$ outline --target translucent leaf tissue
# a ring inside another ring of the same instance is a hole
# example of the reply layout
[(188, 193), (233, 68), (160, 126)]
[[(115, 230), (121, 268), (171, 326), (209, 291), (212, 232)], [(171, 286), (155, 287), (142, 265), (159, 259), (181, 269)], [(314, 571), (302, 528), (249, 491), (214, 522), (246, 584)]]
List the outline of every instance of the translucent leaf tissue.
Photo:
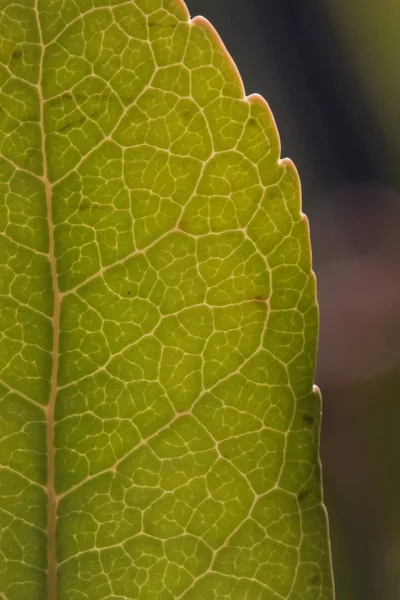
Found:
[(291, 161), (281, 158), (278, 134), (268, 104), (257, 94), (246, 96), (237, 69), (212, 26), (202, 16), (191, 19), (182, 0), (0, 0), (0, 407), (0, 598), (13, 600), (334, 600), (326, 516), (322, 501), (319, 458), (320, 395), (314, 384), (318, 314), (307, 221), (301, 211), (299, 178)]

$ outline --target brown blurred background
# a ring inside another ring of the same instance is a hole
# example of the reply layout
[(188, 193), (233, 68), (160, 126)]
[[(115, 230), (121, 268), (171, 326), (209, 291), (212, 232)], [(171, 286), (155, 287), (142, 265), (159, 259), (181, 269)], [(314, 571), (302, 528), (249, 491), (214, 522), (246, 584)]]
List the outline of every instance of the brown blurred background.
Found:
[(310, 220), (315, 270), (317, 274), (321, 317), (320, 347), (318, 360), (317, 381), (323, 392), (324, 410), (321, 446), (326, 500), (330, 519), (334, 570), (338, 600), (399, 600), (400, 594), (400, 0), (221, 0), (185, 0), (192, 15), (203, 14), (216, 27), (241, 72), (247, 93), (259, 92), (267, 99), (275, 115), (282, 141), (282, 155), (293, 159), (300, 173), (303, 190), (303, 208)]

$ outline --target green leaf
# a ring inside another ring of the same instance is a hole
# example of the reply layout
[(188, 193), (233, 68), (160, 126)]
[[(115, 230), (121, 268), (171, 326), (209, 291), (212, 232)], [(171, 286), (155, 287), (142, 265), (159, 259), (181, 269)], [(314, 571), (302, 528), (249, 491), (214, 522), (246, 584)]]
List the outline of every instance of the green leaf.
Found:
[(181, 0), (12, 0), (1, 0), (0, 43), (1, 203), (1, 435), (0, 440), (1, 480), (0, 598), (10, 600), (203, 600), (329, 600), (333, 598), (326, 517), (322, 503), (318, 451), (320, 396), (313, 386), (318, 318), (307, 221), (301, 211), (299, 181), (292, 162), (280, 158), (279, 136), (268, 106), (259, 95), (246, 96), (237, 70), (211, 25), (204, 18), (191, 19)]

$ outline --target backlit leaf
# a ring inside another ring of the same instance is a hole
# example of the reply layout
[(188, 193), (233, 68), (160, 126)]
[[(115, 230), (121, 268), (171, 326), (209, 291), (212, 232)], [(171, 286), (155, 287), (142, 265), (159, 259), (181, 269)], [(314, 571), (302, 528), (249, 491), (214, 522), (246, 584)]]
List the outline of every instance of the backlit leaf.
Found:
[(333, 598), (326, 519), (322, 504), (318, 450), (320, 396), (313, 386), (318, 320), (307, 222), (301, 211), (299, 181), (292, 162), (280, 159), (279, 139), (270, 109), (259, 95), (245, 96), (239, 73), (212, 27), (204, 18), (191, 19), (181, 0), (0, 0), (0, 150), (1, 243), (0, 433), (1, 487), (0, 498), (0, 597), (5, 600), (279, 600), (329, 600)]

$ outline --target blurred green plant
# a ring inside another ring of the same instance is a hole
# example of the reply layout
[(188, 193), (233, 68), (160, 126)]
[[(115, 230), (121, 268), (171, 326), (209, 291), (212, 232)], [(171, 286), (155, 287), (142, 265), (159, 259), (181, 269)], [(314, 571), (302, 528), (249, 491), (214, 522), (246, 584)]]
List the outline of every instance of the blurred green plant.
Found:
[(259, 95), (246, 96), (237, 70), (212, 26), (200, 17), (190, 20), (184, 3), (177, 0), (102, 1), (59, 4), (58, 0), (1, 3), (1, 180), (3, 204), (1, 327), (1, 499), (2, 561), (0, 594), (9, 600), (87, 598), (175, 599), (332, 600), (333, 594), (326, 515), (323, 507), (318, 452), (321, 396), (313, 386), (318, 319), (307, 222), (301, 211), (299, 181), (292, 162), (280, 159), (279, 137), (269, 108)]

